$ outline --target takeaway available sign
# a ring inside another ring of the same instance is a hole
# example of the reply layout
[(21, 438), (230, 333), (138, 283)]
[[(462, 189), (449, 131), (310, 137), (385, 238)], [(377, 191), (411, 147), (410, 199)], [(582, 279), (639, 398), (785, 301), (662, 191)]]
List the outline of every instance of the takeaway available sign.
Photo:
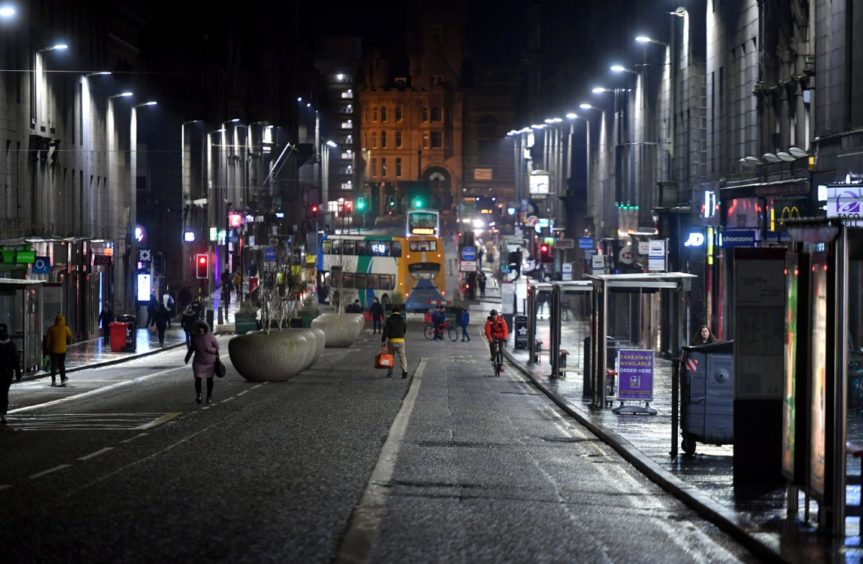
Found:
[(863, 226), (863, 186), (859, 185), (827, 185), (827, 199), (826, 214), (828, 218), (838, 218), (854, 226)]

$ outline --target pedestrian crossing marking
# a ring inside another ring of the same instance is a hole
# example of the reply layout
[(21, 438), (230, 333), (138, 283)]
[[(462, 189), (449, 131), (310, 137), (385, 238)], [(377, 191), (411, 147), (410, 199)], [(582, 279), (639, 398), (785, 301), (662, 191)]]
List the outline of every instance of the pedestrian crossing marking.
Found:
[(150, 429), (164, 424), (180, 415), (181, 411), (167, 413), (135, 413), (131, 414), (113, 413), (38, 414), (26, 413), (7, 416), (10, 427), (24, 431), (137, 431)]

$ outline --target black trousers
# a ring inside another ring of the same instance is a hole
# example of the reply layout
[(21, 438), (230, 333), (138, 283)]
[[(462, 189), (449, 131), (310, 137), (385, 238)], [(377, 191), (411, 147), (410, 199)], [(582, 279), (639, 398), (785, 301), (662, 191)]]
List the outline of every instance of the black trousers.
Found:
[(59, 369), (61, 377), (61, 381), (66, 378), (66, 374), (65, 359), (66, 353), (50, 353), (51, 363), (51, 371), (52, 381), (53, 381)]
[[(207, 398), (211, 397), (214, 385), (214, 378), (207, 378)], [(201, 378), (195, 376), (195, 388), (197, 395), (201, 395), (202, 391), (202, 387)]]
[(9, 391), (12, 381), (12, 373), (7, 374), (0, 374), (0, 416), (5, 416), (7, 412), (9, 400)]

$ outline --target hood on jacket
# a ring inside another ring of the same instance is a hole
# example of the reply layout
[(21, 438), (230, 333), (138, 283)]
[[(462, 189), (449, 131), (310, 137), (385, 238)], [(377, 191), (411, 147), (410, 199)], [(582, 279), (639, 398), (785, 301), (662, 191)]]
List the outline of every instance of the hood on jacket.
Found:
[(55, 318), (55, 325), (57, 325), (61, 326), (65, 325), (65, 319), (63, 315), (62, 314), (58, 314)]
[(193, 333), (197, 334), (198, 330), (202, 327), (204, 328), (204, 332), (205, 334), (210, 332), (210, 330), (209, 326), (206, 322), (202, 320), (199, 320), (194, 323), (193, 328)]

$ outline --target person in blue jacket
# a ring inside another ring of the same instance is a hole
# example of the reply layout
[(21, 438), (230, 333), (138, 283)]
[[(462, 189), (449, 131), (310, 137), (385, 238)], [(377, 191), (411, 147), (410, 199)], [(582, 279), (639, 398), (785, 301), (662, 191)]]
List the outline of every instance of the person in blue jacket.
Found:
[(462, 336), (461, 341), (463, 342), (472, 340), (471, 339), (467, 331), (470, 320), (469, 312), (467, 308), (461, 310), (459, 318), (459, 323), (461, 327), (462, 332)]

